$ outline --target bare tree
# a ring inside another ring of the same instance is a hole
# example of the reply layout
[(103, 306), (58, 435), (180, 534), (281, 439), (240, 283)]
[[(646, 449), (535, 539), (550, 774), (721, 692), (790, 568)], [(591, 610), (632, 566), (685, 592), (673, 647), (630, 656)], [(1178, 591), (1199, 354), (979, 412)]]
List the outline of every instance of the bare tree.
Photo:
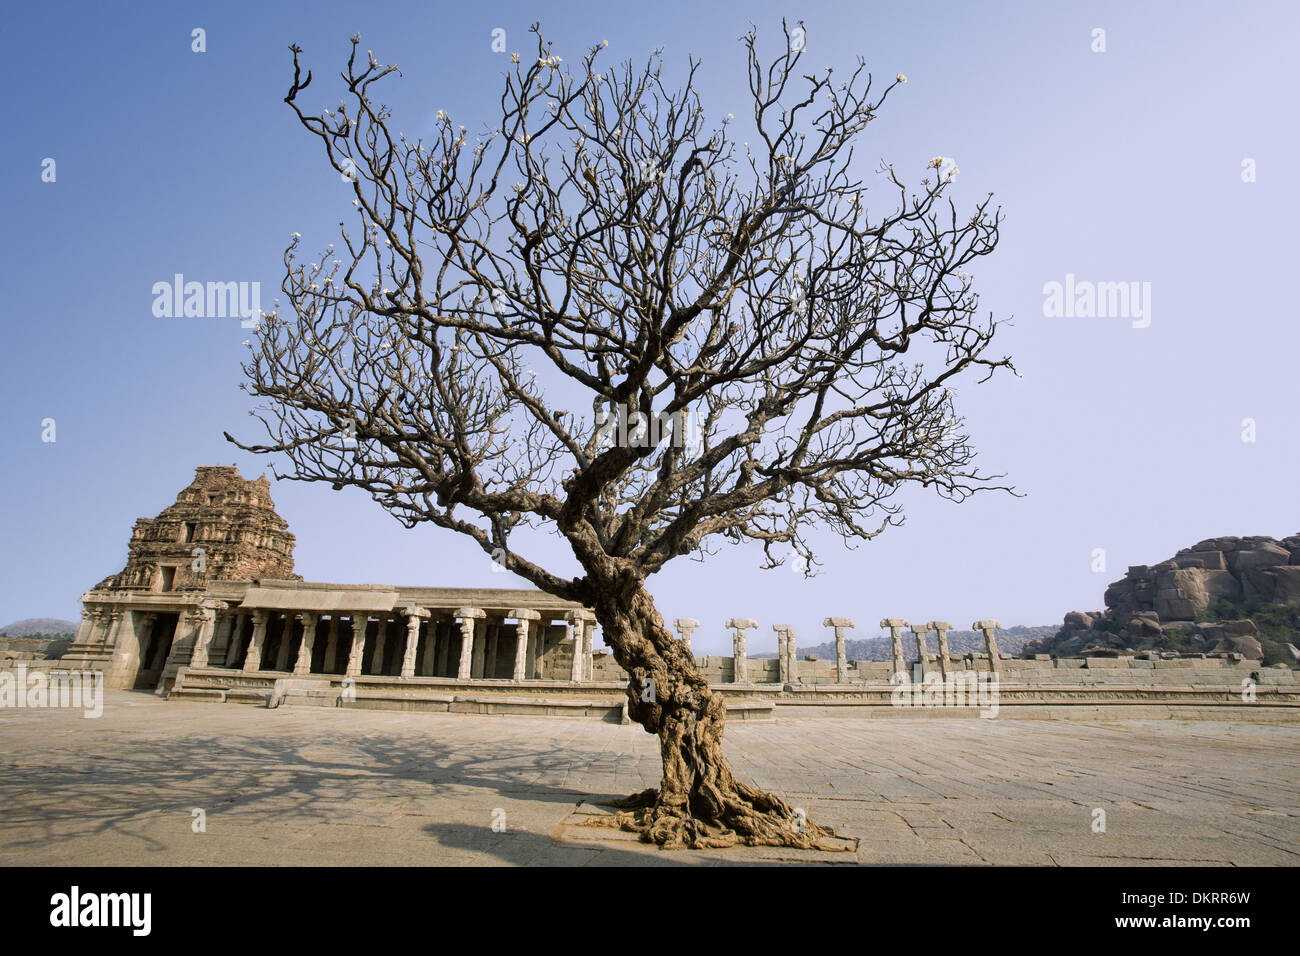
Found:
[[(245, 368), (250, 393), (271, 400), (256, 413), (270, 437), (264, 445), (231, 441), (249, 452), (285, 454), (295, 469), (286, 478), (362, 488), (408, 527), (425, 521), (467, 535), (538, 589), (591, 606), (617, 662), (627, 670), (629, 714), (661, 742), (661, 786), (628, 799), (619, 821), (663, 846), (720, 846), (735, 843), (817, 846), (829, 832), (795, 814), (780, 798), (736, 780), (722, 755), (725, 708), (658, 613), (645, 582), (671, 559), (726, 541), (760, 541), (768, 568), (789, 559), (816, 560), (806, 533), (828, 527), (851, 544), (900, 521), (899, 489), (918, 484), (959, 502), (1002, 476), (979, 474), (947, 385), (969, 369), (983, 380), (1011, 360), (984, 356), (997, 323), (977, 320), (978, 300), (964, 267), (996, 246), (1000, 213), (987, 197), (968, 215), (958, 215), (940, 158), (912, 192), (888, 165), (876, 170), (885, 196), (870, 210), (868, 187), (854, 172), (853, 144), (904, 77), (877, 88), (861, 60), (847, 80), (795, 72), (804, 51), (783, 23), (787, 48), (764, 67), (753, 30), (742, 37), (753, 109), (751, 142), (735, 142), (732, 116), (711, 125), (693, 88), (699, 61), (692, 59), (682, 88), (665, 87), (658, 50), (643, 65), (602, 68), (599, 45), (570, 68), (534, 26), (536, 56), (512, 55), (501, 98), (501, 119), (476, 138), (441, 112), (430, 142), (394, 137), (388, 109), (374, 101), (374, 84), (397, 70), (351, 48), (338, 109), (306, 110), (299, 47), (287, 102), (336, 170), (353, 181), (354, 223), (314, 262), (304, 265), (296, 236), (284, 256), (289, 311), (268, 314)], [(583, 573), (567, 579), (508, 546), (519, 524), (550, 529), (566, 538)]]

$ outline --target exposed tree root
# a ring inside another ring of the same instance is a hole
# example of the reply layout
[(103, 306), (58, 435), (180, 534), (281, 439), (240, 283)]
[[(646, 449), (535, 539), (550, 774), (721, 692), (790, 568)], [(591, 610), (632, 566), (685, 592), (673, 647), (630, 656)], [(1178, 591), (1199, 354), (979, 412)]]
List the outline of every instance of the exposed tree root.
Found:
[(724, 848), (740, 845), (822, 850), (853, 849), (831, 830), (809, 821), (801, 808), (792, 808), (776, 796), (735, 779), (720, 747), (726, 720), (726, 700), (711, 690), (685, 645), (667, 632), (641, 577), (633, 574), (606, 573), (593, 608), (616, 660), (628, 672), (628, 715), (658, 739), (663, 768), (660, 785), (613, 802), (616, 814), (587, 821), (586, 825), (613, 827), (638, 834), (642, 841), (666, 848)]
[(605, 804), (621, 810), (610, 816), (591, 819), (586, 825), (612, 827), (639, 834), (642, 841), (668, 849), (726, 848), (738, 845), (783, 847), (832, 851), (852, 849), (837, 838), (833, 830), (808, 821), (802, 811), (794, 810), (774, 795), (736, 782), (734, 792), (723, 795), (720, 813), (709, 815), (694, 813), (684, 803), (660, 802), (658, 790), (653, 788)]

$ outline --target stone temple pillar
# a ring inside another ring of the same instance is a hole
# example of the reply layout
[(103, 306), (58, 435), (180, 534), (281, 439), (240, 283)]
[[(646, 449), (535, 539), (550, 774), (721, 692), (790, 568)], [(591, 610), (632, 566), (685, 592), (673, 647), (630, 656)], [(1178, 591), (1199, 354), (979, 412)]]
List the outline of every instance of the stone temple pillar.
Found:
[(693, 633), (699, 626), (699, 620), (688, 618), (677, 618), (674, 623), (680, 635), (680, 639), (684, 642), (688, 650), (692, 650), (692, 646), (691, 641)]
[(734, 631), (733, 640), (734, 653), (733, 658), (733, 683), (748, 683), (747, 660), (745, 636), (746, 629), (757, 628), (758, 622), (752, 619), (733, 618), (726, 621), (725, 627)]
[(571, 614), (565, 617), (564, 622), (567, 639), (572, 643), (573, 651), (570, 678), (571, 682), (578, 683), (583, 680), (583, 660), (581, 631), (577, 629), (576, 618)]
[(848, 666), (846, 656), (844, 632), (846, 628), (854, 628), (854, 621), (849, 618), (829, 618), (824, 619), (824, 626), (833, 628), (835, 635), (837, 682), (842, 684), (848, 682)]
[(255, 609), (252, 613), (254, 625), (243, 668), (244, 672), (258, 672), (261, 667), (261, 658), (267, 630), (269, 612), (265, 609)]
[(484, 674), (486, 651), (486, 631), (488, 622), (486, 618), (475, 620), (474, 633), (474, 641), (471, 659), (471, 679), (482, 679)]
[(116, 649), (125, 612), (119, 607), (115, 607), (108, 611), (108, 626), (103, 636), (103, 647), (112, 650)]
[(504, 625), (504, 619), (491, 616), (485, 620), (484, 631), (484, 657), (481, 676), (491, 679), (495, 677), (499, 650), (499, 633)]
[(305, 675), (310, 673), (317, 627), (319, 622), (319, 615), (314, 612), (302, 612), (303, 630), (302, 639), (291, 671), (296, 675)]
[(516, 682), (521, 682), (531, 675), (528, 669), (528, 654), (530, 631), (537, 626), (532, 622), (540, 621), (540, 613), (529, 609), (515, 609), (510, 613), (510, 617), (516, 620), (516, 639), (512, 678)]
[(581, 624), (583, 640), (584, 673), (589, 680), (594, 678), (594, 638), (595, 620), (594, 615), (584, 611), (581, 615)]
[(377, 618), (377, 627), (376, 638), (371, 663), (372, 673), (378, 675), (385, 675), (384, 661), (387, 633), (390, 621), (389, 616), (385, 615)]
[(790, 683), (790, 663), (787, 646), (787, 635), (791, 626), (783, 625), (773, 625), (773, 629), (776, 633), (778, 641), (778, 680), (782, 685)]
[(210, 649), (210, 656), (224, 662), (228, 649), (233, 629), (233, 622), (236, 616), (235, 612), (223, 604), (220, 608), (213, 640)]
[(425, 635), (424, 640), (424, 652), (420, 668), (421, 676), (432, 677), (435, 673), (437, 642), (438, 620), (431, 614), (424, 628)]
[(333, 673), (337, 665), (337, 661), (339, 637), (339, 618), (337, 614), (331, 614), (327, 641), (323, 664), (324, 673)]
[(77, 645), (78, 649), (91, 647), (99, 643), (98, 634), (104, 617), (101, 607), (97, 605), (92, 604), (83, 606), (83, 617), (82, 624), (79, 628)]
[(200, 626), (191, 653), (189, 664), (190, 668), (204, 668), (208, 666), (208, 654), (209, 644), (213, 637), (216, 607), (212, 602), (204, 601), (197, 610)]
[(572, 630), (575, 654), (581, 654), (581, 666), (575, 665), (571, 670), (571, 679), (589, 681), (594, 679), (594, 627), (595, 615), (584, 608), (571, 610), (565, 616), (566, 626)]
[(362, 669), (366, 631), (369, 617), (363, 612), (353, 612), (351, 617), (352, 635), (348, 659), (345, 671), (346, 676), (356, 677), (361, 675)]
[(402, 610), (408, 616), (407, 625), (406, 642), (402, 662), (400, 677), (407, 678), (414, 676), (419, 637), (421, 619), (429, 617), (429, 611), (411, 604)]
[(927, 664), (928, 651), (926, 645), (926, 634), (928, 627), (920, 624), (910, 626), (916, 641), (918, 652), (918, 665), (922, 679), (928, 671)]
[(539, 618), (531, 627), (536, 632), (535, 679), (545, 679), (546, 671), (546, 658), (548, 635), (553, 618), (549, 614)]
[(95, 639), (99, 642), (99, 650), (110, 649), (117, 645), (117, 628), (121, 626), (122, 620), (122, 612), (111, 607), (99, 607), (99, 628), (95, 632)]
[(282, 620), (281, 636), (276, 658), (275, 670), (281, 672), (289, 670), (289, 655), (293, 638), (294, 618), (292, 614), (286, 613), (279, 616)]
[[(431, 622), (430, 627), (431, 634), (437, 648), (436, 671), (437, 676), (447, 675), (454, 624), (454, 618), (439, 619), (436, 626)], [(440, 637), (438, 631), (443, 631)]]
[(1001, 675), (1000, 654), (994, 631), (1000, 626), (996, 620), (975, 621), (972, 626), (975, 630), (983, 631), (990, 664), (991, 672)]
[(799, 683), (800, 678), (799, 674), (800, 668), (798, 659), (796, 631), (792, 626), (788, 626), (785, 633), (786, 641), (786, 650), (790, 683), (795, 684)]
[(86, 638), (86, 645), (102, 649), (107, 643), (108, 635), (112, 625), (112, 617), (108, 608), (99, 604), (91, 609), (91, 626)]
[(880, 622), (880, 626), (889, 628), (891, 633), (891, 643), (893, 663), (893, 674), (907, 673), (902, 641), (902, 631), (909, 626), (908, 621), (904, 619), (885, 619)]
[(947, 634), (951, 627), (951, 623), (940, 621), (931, 621), (924, 626), (929, 629), (933, 629), (937, 632), (938, 646), (938, 659), (941, 675), (946, 681), (950, 662)]
[(485, 612), (479, 608), (467, 607), (461, 607), (454, 612), (454, 616), (460, 619), (461, 637), (460, 657), (457, 676), (460, 681), (470, 681), (474, 653), (476, 622), (486, 617)]
[(242, 648), (245, 615), (244, 611), (236, 611), (232, 613), (233, 621), (232, 631), (228, 640), (225, 658), (225, 666), (234, 667), (238, 662), (240, 652)]
[(92, 633), (92, 640), (98, 645), (100, 650), (107, 648), (111, 649), (114, 645), (113, 634), (120, 621), (120, 616), (115, 614), (111, 607), (99, 607), (97, 611), (97, 624)]

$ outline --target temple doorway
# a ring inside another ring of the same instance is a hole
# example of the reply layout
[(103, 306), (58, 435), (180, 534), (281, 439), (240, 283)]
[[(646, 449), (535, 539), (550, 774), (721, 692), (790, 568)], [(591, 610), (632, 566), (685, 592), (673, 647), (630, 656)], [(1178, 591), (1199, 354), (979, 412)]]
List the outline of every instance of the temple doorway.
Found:
[(159, 613), (150, 632), (148, 639), (140, 654), (140, 667), (132, 686), (136, 689), (153, 689), (161, 676), (177, 629), (179, 616), (177, 613)]

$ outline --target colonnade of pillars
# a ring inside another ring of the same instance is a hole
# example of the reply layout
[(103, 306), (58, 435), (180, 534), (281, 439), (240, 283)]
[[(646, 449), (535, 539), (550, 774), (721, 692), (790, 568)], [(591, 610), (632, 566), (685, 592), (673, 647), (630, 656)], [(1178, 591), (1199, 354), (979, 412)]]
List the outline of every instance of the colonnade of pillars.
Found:
[[(251, 672), (270, 670), (298, 675), (325, 674), (448, 677), (464, 680), (483, 679), (533, 680), (544, 677), (547, 651), (566, 641), (575, 649), (567, 677), (574, 682), (590, 679), (592, 671), (594, 615), (584, 610), (565, 611), (561, 617), (521, 607), (504, 614), (466, 606), (447, 613), (410, 605), (393, 614), (356, 612), (323, 616), (315, 612), (223, 609), (205, 604), (199, 611), (203, 618), (190, 660), (190, 667), (225, 666)], [(550, 639), (550, 624), (562, 619), (566, 633), (561, 640)]]
[[(906, 619), (883, 619), (879, 626), (890, 630), (894, 673), (907, 673), (902, 634), (909, 627), (914, 637), (923, 675), (930, 664), (925, 638), (930, 630), (936, 630), (938, 643), (937, 661), (942, 676), (946, 679), (952, 659), (946, 637), (952, 626), (949, 622), (934, 621), (921, 625), (910, 625)], [(748, 683), (746, 632), (759, 626), (756, 620), (744, 618), (726, 620), (725, 627), (733, 632), (733, 683)], [(797, 673), (795, 636), (792, 625), (772, 625), (778, 639), (779, 682), (788, 684)], [(835, 635), (837, 680), (844, 683), (850, 679), (846, 651), (846, 631), (855, 627), (852, 619), (827, 617), (822, 625), (833, 629)], [(1000, 654), (994, 632), (1001, 625), (995, 620), (974, 621), (972, 628), (983, 633), (992, 672), (1001, 673)], [(690, 649), (692, 636), (700, 623), (697, 619), (678, 618), (674, 623), (684, 644)]]

